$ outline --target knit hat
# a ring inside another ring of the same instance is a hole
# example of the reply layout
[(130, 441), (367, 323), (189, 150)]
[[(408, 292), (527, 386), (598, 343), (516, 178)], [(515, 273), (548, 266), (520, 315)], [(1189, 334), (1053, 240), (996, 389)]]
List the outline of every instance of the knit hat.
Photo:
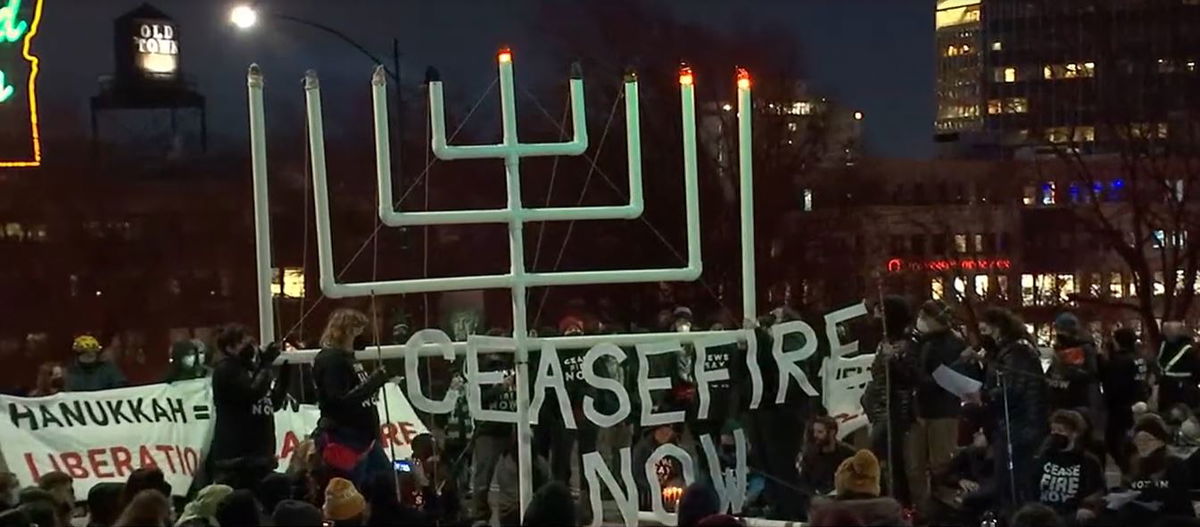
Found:
[(1080, 328), (1080, 321), (1076, 316), (1068, 312), (1063, 312), (1054, 321), (1053, 326), (1056, 331), (1064, 333), (1073, 334), (1077, 333)]
[(298, 527), (321, 527), (324, 520), (320, 509), (313, 505), (299, 500), (284, 500), (279, 502), (272, 514), (272, 523), (277, 526)]
[(1161, 418), (1156, 415), (1147, 415), (1139, 419), (1133, 429), (1133, 434), (1135, 435), (1140, 432), (1145, 432), (1165, 443), (1170, 441), (1171, 435), (1166, 425)]
[(838, 495), (849, 492), (867, 495), (876, 496), (880, 495), (880, 465), (875, 455), (869, 450), (864, 449), (858, 451), (855, 455), (843, 461), (835, 472), (835, 488)]
[(205, 487), (198, 492), (194, 500), (186, 505), (176, 525), (180, 525), (195, 519), (200, 519), (211, 525), (217, 525), (215, 515), (219, 504), (235, 490), (230, 486), (218, 484), (214, 484)]
[(96, 338), (90, 335), (81, 335), (74, 340), (72, 347), (73, 351), (78, 353), (97, 352), (101, 350), (101, 346)]
[(348, 479), (334, 477), (328, 484), (325, 491), (324, 513), (327, 519), (337, 521), (349, 520), (362, 514), (365, 509), (365, 500), (355, 487)]

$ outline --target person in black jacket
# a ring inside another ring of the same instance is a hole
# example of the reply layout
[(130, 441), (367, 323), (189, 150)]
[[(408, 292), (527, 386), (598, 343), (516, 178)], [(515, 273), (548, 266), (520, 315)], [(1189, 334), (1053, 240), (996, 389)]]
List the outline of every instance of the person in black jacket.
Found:
[(1129, 468), (1130, 450), (1129, 432), (1134, 424), (1132, 405), (1149, 400), (1149, 387), (1148, 382), (1149, 366), (1138, 350), (1138, 336), (1135, 330), (1128, 328), (1120, 328), (1113, 332), (1108, 355), (1101, 357), (1100, 375), (1107, 414), (1105, 442), (1110, 454), (1117, 463), (1123, 473), (1127, 473)]
[[(969, 403), (981, 406), (988, 416), (989, 441), (994, 447), (1001, 502), (1009, 506), (1015, 506), (1033, 499), (1031, 486), (1026, 483), (1033, 477), (1033, 456), (1046, 435), (1048, 413), (1046, 407), (1046, 383), (1038, 352), (1028, 339), (1022, 321), (1009, 311), (1002, 308), (989, 308), (982, 315), (979, 327), (981, 344), (985, 351), (985, 380), (981, 391), (966, 396), (965, 400)], [(1013, 469), (1009, 471), (1009, 450), (1011, 446)]]
[(862, 396), (862, 404), (871, 426), (870, 430), (872, 451), (882, 464), (884, 472), (883, 483), (886, 493), (908, 503), (907, 479), (904, 471), (904, 438), (914, 420), (914, 380), (911, 373), (916, 369), (911, 365), (916, 359), (912, 312), (906, 301), (900, 296), (886, 296), (876, 313), (883, 325), (885, 339), (880, 342), (871, 367), (871, 378)]
[(1038, 487), (1038, 501), (1051, 507), (1066, 522), (1073, 525), (1084, 525), (1097, 519), (1097, 512), (1101, 510), (1100, 497), (1105, 487), (1103, 466), (1099, 460), (1085, 450), (1081, 442), (1085, 438), (1086, 425), (1082, 416), (1077, 412), (1070, 410), (1057, 410), (1050, 418), (1050, 433), (1037, 460), (1038, 470), (1033, 483)]
[[(931, 525), (979, 525), (980, 517), (993, 506), (998, 492), (995, 480), (995, 465), (994, 456), (985, 431), (975, 425), (971, 444), (959, 450), (947, 465), (934, 475), (935, 495), (940, 503), (944, 505), (939, 512), (928, 518)], [(965, 428), (972, 428), (969, 423)]]
[[(1134, 429), (1133, 442), (1136, 450), (1130, 462), (1130, 472), (1123, 480), (1124, 493), (1113, 493), (1108, 498), (1111, 519), (1114, 525), (1155, 525), (1158, 520), (1168, 517), (1179, 517), (1194, 518), (1195, 514), (1189, 495), (1191, 480), (1187, 463), (1169, 454), (1167, 448), (1170, 437), (1166, 424), (1157, 415), (1146, 415), (1139, 419)], [(1112, 499), (1122, 495), (1127, 499), (1116, 501)]]
[(269, 343), (261, 352), (244, 326), (231, 325), (222, 329), (217, 339), (217, 345), (223, 356), (213, 371), (212, 384), (215, 418), (213, 437), (208, 456), (208, 463), (215, 482), (228, 485), (237, 489), (256, 489), (259, 481), (276, 469), (274, 412), (282, 406), (287, 384), (287, 368), (275, 384), (272, 363), (281, 353), (277, 343)]
[(836, 420), (828, 416), (819, 416), (810, 421), (806, 435), (806, 439), (799, 465), (799, 478), (800, 488), (805, 491), (807, 497), (829, 495), (834, 489), (834, 476), (841, 463), (855, 454), (856, 450), (851, 446), (838, 440), (838, 425)]
[(1157, 360), (1161, 376), (1158, 387), (1157, 404), (1159, 411), (1164, 412), (1178, 404), (1183, 403), (1194, 409), (1200, 404), (1200, 359), (1193, 346), (1193, 340), (1188, 329), (1182, 322), (1175, 321), (1163, 323), (1163, 340)]
[(391, 466), (379, 441), (380, 421), (377, 406), (380, 388), (394, 375), (384, 366), (369, 375), (354, 357), (355, 341), (367, 329), (368, 319), (361, 312), (351, 309), (338, 309), (332, 313), (321, 339), (322, 348), (315, 358), (313, 372), (320, 415), (315, 436), (320, 457), (330, 477), (343, 477), (352, 481), (359, 487), (366, 485), (372, 475), (381, 472), (390, 473)]
[(916, 325), (919, 338), (914, 359), (906, 363), (912, 370), (904, 376), (913, 378), (915, 385), (915, 420), (905, 438), (905, 466), (912, 502), (923, 516), (927, 517), (932, 511), (930, 476), (939, 472), (953, 455), (957, 444), (958, 422), (961, 411), (960, 398), (944, 389), (933, 380), (933, 373), (940, 367), (949, 367), (957, 362), (966, 346), (963, 340), (951, 330), (952, 316), (950, 307), (938, 300), (931, 300), (924, 303), (919, 310)]
[(1098, 380), (1097, 353), (1091, 337), (1084, 331), (1078, 318), (1070, 313), (1062, 313), (1055, 319), (1053, 326), (1055, 334), (1054, 347), (1055, 353), (1049, 369), (1046, 373), (1049, 386), (1050, 410), (1069, 409), (1086, 409), (1095, 417), (1099, 412), (1100, 398)]

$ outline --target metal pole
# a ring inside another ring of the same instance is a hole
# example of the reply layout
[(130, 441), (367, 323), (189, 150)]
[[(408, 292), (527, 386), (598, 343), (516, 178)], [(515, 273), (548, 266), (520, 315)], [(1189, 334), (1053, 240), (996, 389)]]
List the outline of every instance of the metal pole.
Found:
[(751, 81), (748, 71), (739, 68), (737, 81), (738, 99), (738, 124), (741, 228), (740, 237), (741, 252), (742, 298), (743, 317), (745, 321), (753, 321), (757, 319), (754, 235), (753, 148), (752, 137), (752, 122), (753, 104), (751, 94)]
[(275, 342), (274, 315), (272, 307), (271, 275), (273, 266), (270, 255), (270, 218), (267, 176), (267, 166), (265, 128), (265, 115), (263, 101), (263, 79), (260, 68), (255, 64), (250, 67), (247, 78), (250, 113), (249, 122), (250, 131), (254, 203), (257, 290), (259, 329), (260, 343)]

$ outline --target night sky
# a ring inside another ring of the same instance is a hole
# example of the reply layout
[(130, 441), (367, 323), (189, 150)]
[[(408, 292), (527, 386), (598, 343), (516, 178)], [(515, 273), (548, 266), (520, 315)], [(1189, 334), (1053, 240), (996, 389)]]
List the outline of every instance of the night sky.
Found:
[[(866, 114), (866, 143), (870, 154), (887, 157), (930, 157), (934, 107), (933, 1), (927, 0), (677, 0), (668, 4), (682, 20), (709, 25), (719, 30), (732, 22), (774, 25), (794, 32), (804, 50), (804, 68), (812, 88)], [(278, 0), (261, 3), (264, 8), (314, 20), (344, 30), (378, 55), (390, 58), (392, 37), (399, 38), (406, 75), (415, 80), (430, 63), (441, 69), (450, 100), (473, 100), (494, 76), (494, 51), (502, 44), (511, 44), (517, 56), (519, 82), (537, 82), (565, 69), (549, 62), (552, 54), (538, 51), (554, 44), (536, 31), (537, 0)], [(241, 32), (228, 23), (228, 9), (236, 3), (219, 0), (159, 0), (152, 3), (180, 24), (182, 67), (208, 98), (211, 139), (217, 147), (239, 148), (246, 140), (245, 67), (257, 61), (268, 75), (268, 120), (275, 113), (300, 112), (301, 91), (298, 80), (307, 68), (321, 72), (328, 113), (335, 97), (355, 97), (364, 104), (372, 63), (336, 38), (296, 24), (266, 20), (252, 32)], [(87, 133), (87, 97), (96, 93), (98, 77), (112, 71), (112, 19), (140, 5), (141, 1), (45, 0), (45, 13), (33, 51), (42, 58), (41, 86), (44, 130), (51, 138)], [(353, 113), (366, 116), (365, 107)]]

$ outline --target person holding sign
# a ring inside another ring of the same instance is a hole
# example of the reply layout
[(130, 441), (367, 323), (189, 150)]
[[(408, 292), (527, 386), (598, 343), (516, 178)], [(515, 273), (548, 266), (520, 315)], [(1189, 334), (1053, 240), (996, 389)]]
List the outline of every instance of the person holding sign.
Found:
[(380, 427), (377, 405), (380, 390), (393, 375), (386, 367), (379, 369), (369, 376), (354, 356), (355, 340), (366, 332), (368, 318), (359, 311), (343, 308), (332, 312), (321, 339), (322, 350), (315, 357), (313, 371), (320, 417), (314, 434), (320, 458), (332, 476), (345, 477), (361, 487), (366, 484), (372, 474), (391, 471), (391, 466), (378, 439)]
[(279, 344), (271, 343), (261, 352), (244, 326), (231, 325), (222, 329), (217, 339), (217, 345), (222, 354), (222, 359), (214, 369), (212, 383), (215, 418), (213, 437), (208, 457), (209, 468), (216, 482), (238, 489), (255, 489), (263, 478), (274, 471), (277, 465), (274, 449), (276, 443), (274, 413), (282, 405), (287, 384), (287, 368), (272, 390), (274, 378), (271, 365), (280, 354)]

